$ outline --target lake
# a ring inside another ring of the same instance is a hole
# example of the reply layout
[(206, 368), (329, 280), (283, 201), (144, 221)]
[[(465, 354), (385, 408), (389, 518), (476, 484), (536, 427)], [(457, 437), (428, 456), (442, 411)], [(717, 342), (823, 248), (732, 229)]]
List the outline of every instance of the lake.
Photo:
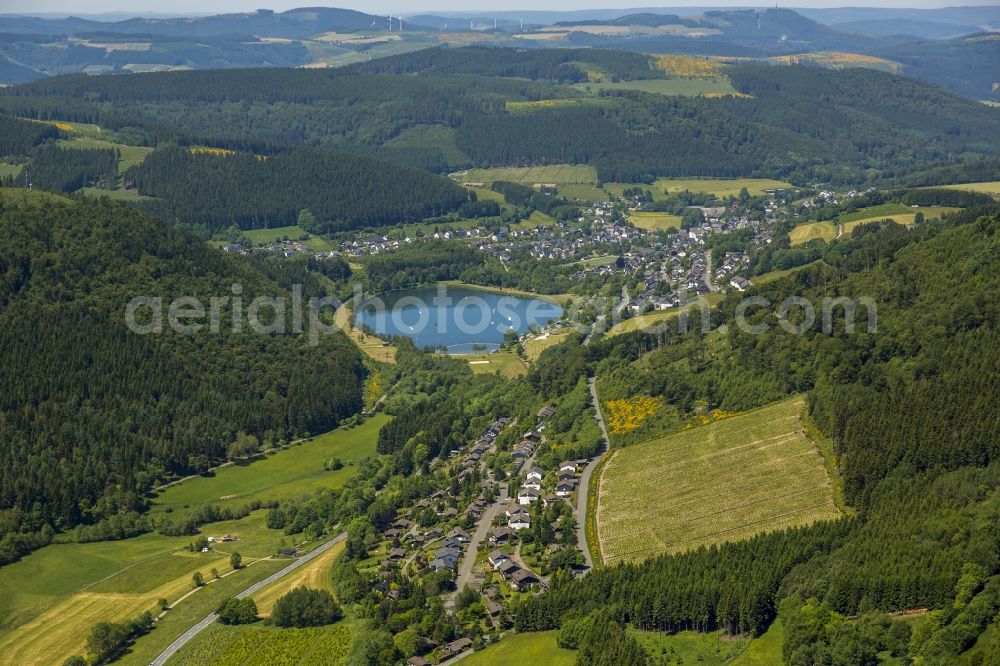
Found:
[(483, 349), (491, 351), (499, 347), (507, 331), (512, 329), (519, 334), (527, 332), (532, 324), (541, 327), (560, 316), (564, 310), (560, 305), (539, 299), (520, 297), (472, 289), (440, 285), (396, 292), (367, 299), (356, 316), (357, 323), (370, 329), (380, 336), (403, 336), (411, 338), (418, 348), (429, 346), (446, 348), (450, 354), (468, 354)]

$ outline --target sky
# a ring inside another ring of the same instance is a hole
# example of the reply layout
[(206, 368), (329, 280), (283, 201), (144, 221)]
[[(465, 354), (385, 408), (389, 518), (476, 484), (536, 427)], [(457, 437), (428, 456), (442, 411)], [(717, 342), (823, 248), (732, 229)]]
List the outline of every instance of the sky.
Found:
[[(336, 6), (382, 15), (389, 13), (431, 13), (435, 11), (460, 11), (475, 12), (531, 10), (563, 11), (576, 9), (629, 8), (648, 6), (664, 9), (671, 6), (696, 7), (775, 6), (769, 2), (732, 0), (728, 2), (688, 0), (681, 2), (652, 5), (641, 0), (410, 0), (339, 1), (334, 3), (313, 0), (175, 0), (86, 0), (0, 0), (0, 13), (56, 13), (76, 15), (97, 14), (107, 12), (125, 12), (131, 15), (178, 15), (252, 11), (262, 7), (278, 11), (303, 6)], [(783, 7), (901, 7), (930, 8), (965, 5), (996, 5), (1000, 0), (882, 0), (875, 2), (851, 0), (792, 0), (787, 3), (777, 3)]]

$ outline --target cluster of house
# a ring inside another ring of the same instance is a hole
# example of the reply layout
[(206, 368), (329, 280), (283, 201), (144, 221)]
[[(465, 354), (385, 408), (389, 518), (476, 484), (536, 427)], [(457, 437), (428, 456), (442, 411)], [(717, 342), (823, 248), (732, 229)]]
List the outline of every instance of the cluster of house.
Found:
[[(420, 532), (409, 518), (398, 518), (382, 535), (393, 545), (382, 562), (383, 568), (404, 562), (408, 556), (408, 548), (420, 550), (438, 540), (444, 539), (436, 549), (428, 566), (434, 571), (445, 570), (456, 571), (461, 557), (470, 540), (468, 533), (460, 527), (454, 527), (444, 534), (440, 528), (432, 527)], [(493, 481), (483, 480), (483, 493), (462, 512), (453, 506), (444, 505), (449, 495), (443, 490), (437, 490), (428, 497), (420, 500), (413, 505), (413, 512), (434, 509), (437, 517), (446, 522), (469, 516), (478, 521), (491, 502), (486, 497), (486, 491), (493, 485)], [(497, 436), (511, 421), (502, 416), (488, 426), (468, 451), (461, 462), (462, 466), (459, 476), (464, 477), (474, 472), (479, 465), (482, 456), (493, 447)], [(461, 452), (456, 450), (450, 453), (454, 456)]]
[[(459, 478), (463, 478), (475, 472), (480, 465), (482, 457), (493, 447), (496, 438), (499, 434), (511, 421), (505, 417), (501, 417), (491, 424), (475, 442), (466, 454), (461, 463), (462, 469), (459, 474)], [(461, 451), (453, 450), (450, 455), (458, 455)]]
[(507, 554), (501, 550), (494, 550), (487, 557), (488, 564), (495, 572), (499, 573), (512, 589), (519, 591), (524, 591), (541, 582), (539, 578), (531, 571), (519, 565)]
[[(319, 258), (331, 258), (339, 255), (334, 251), (319, 251), (308, 248), (300, 241), (289, 241), (275, 241), (257, 249), (261, 251), (275, 254), (287, 258), (302, 255), (307, 255)], [(230, 254), (247, 255), (255, 250), (240, 243), (230, 243), (222, 247), (223, 252)]]
[(542, 497), (542, 482), (546, 473), (540, 467), (533, 467), (526, 472), (525, 479), (517, 496), (517, 505), (522, 506), (528, 506), (542, 499), (546, 505), (570, 496), (575, 491), (577, 482), (576, 470), (578, 462), (568, 461), (560, 464), (556, 472), (557, 478), (554, 494)]

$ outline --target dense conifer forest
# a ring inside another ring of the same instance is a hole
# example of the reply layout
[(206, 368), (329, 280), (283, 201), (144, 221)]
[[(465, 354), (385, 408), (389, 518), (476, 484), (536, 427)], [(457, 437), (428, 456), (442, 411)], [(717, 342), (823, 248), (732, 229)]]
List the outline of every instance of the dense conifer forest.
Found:
[[(321, 336), (313, 347), (304, 334), (257, 335), (243, 322), (243, 332), (233, 332), (231, 310), (223, 308), (219, 333), (178, 334), (164, 324), (164, 334), (134, 335), (125, 327), (125, 305), (133, 296), (162, 297), (164, 319), (171, 299), (187, 295), (206, 300), (213, 295), (233, 296), (232, 284), (241, 285), (244, 308), (258, 295), (280, 297), (290, 292), (249, 263), (228, 257), (186, 234), (165, 227), (127, 206), (93, 202), (47, 203), (29, 207), (9, 206), (0, 215), (3, 243), (0, 273), (5, 276), (0, 292), (0, 354), (4, 389), (0, 401), (2, 454), (0, 503), (3, 507), (2, 561), (11, 561), (44, 532), (98, 522), (113, 515), (142, 510), (144, 493), (165, 476), (203, 470), (208, 462), (226, 459), (228, 446), (244, 433), (264, 446), (327, 430), (360, 408), (363, 370), (358, 353), (341, 334)], [(305, 283), (304, 299), (323, 294), (323, 284), (316, 280)]]
[(326, 151), (304, 150), (270, 156), (198, 153), (179, 147), (169, 147), (154, 152), (125, 175), (140, 193), (156, 197), (159, 201), (147, 204), (147, 208), (166, 219), (177, 219), (214, 230), (231, 226), (247, 229), (288, 226), (297, 222), (301, 209), (309, 210), (317, 221), (313, 233), (414, 222), (447, 213), (475, 200), (475, 196), (451, 181), (414, 169), (390, 164), (367, 157)]

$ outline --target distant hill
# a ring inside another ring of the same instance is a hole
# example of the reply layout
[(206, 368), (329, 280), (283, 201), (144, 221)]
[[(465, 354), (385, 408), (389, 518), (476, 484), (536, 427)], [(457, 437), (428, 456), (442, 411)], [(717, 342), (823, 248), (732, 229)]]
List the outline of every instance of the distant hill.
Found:
[(841, 31), (879, 36), (902, 35), (928, 39), (949, 39), (981, 32), (981, 27), (973, 25), (967, 25), (910, 19), (879, 19), (875, 20), (863, 20), (834, 24), (830, 26)]

